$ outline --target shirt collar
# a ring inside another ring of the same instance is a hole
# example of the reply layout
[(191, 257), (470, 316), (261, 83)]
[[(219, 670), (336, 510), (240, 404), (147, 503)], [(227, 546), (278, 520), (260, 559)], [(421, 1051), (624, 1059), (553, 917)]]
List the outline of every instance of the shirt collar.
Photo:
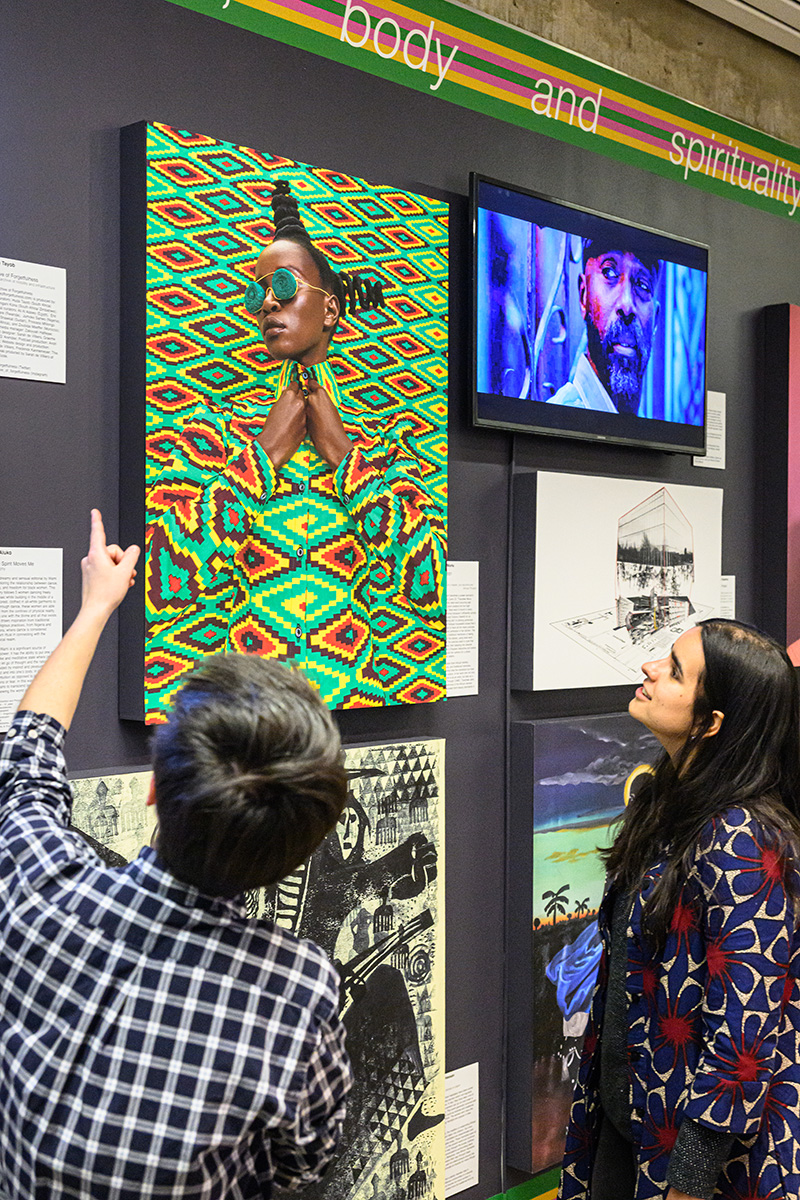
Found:
[(177, 906), (190, 909), (198, 909), (220, 920), (242, 919), (247, 917), (247, 908), (243, 894), (233, 898), (215, 896), (202, 892), (194, 886), (178, 879), (163, 865), (152, 847), (142, 847), (137, 858), (123, 869), (140, 887)]
[[(338, 408), (341, 408), (342, 401), (334, 371), (328, 359), (321, 363), (315, 364), (311, 369), (318, 382), (328, 393)], [(297, 365), (293, 360), (287, 360), (282, 364), (279, 374), (276, 389), (276, 396), (280, 395), (290, 382), (291, 373)]]
[(582, 354), (574, 372), (573, 383), (586, 400), (586, 407), (599, 411), (617, 413), (617, 409), (608, 393), (592, 367), (587, 355)]

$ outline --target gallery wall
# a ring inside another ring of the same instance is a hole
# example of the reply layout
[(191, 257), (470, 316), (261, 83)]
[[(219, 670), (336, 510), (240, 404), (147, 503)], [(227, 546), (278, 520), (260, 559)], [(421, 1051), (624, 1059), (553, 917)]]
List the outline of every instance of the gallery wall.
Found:
[[(449, 460), (449, 558), (480, 562), (480, 695), (437, 704), (342, 712), (337, 716), (346, 742), (439, 738), (446, 739), (447, 1070), (480, 1061), (481, 1178), (466, 1200), (483, 1200), (522, 1178), (502, 1169), (506, 749), (508, 720), (621, 711), (631, 693), (629, 686), (539, 693), (509, 692), (507, 617), (511, 477), (538, 468), (642, 478), (724, 488), (722, 572), (736, 576), (737, 616), (758, 622), (762, 611), (761, 484), (770, 462), (761, 438), (759, 312), (765, 305), (800, 301), (795, 266), (800, 237), (797, 225), (688, 188), (325, 61), (158, 0), (70, 1), (43, 9), (7, 4), (0, 56), (0, 255), (67, 268), (67, 383), (63, 386), (0, 378), (0, 545), (64, 547), (64, 617), (75, 615), (90, 506), (99, 505), (112, 532), (118, 526), (119, 441), (119, 223), (120, 127), (149, 119), (412, 190), (434, 188), (452, 202)], [(708, 385), (729, 398), (726, 471), (697, 470), (686, 457), (471, 428), (469, 417), (467, 182), (470, 169), (710, 245)], [(70, 768), (83, 772), (132, 767), (147, 761), (148, 734), (141, 724), (117, 719), (117, 626), (108, 630), (86, 683), (83, 704), (66, 744)]]

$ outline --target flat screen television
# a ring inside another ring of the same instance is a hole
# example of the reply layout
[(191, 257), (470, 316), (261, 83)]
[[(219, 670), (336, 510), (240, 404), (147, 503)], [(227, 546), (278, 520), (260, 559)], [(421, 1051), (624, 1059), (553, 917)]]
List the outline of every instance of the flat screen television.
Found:
[(473, 414), (476, 425), (628, 444), (691, 454), (705, 453), (706, 337), (708, 250), (705, 246), (549, 198), (473, 173), (470, 177), (473, 260)]

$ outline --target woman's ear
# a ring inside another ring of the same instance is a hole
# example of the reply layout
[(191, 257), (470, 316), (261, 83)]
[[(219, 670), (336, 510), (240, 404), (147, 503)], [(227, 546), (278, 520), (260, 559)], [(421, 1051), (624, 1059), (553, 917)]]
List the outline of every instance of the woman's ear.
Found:
[(150, 785), (146, 802), (147, 807), (148, 806), (156, 805), (155, 782), (154, 775), (151, 775)]
[(706, 738), (714, 736), (718, 733), (722, 725), (724, 718), (724, 713), (718, 710), (713, 710), (708, 728), (701, 737)]
[(340, 314), (340, 306), (339, 299), (333, 294), (326, 295), (325, 306), (325, 312), (323, 322), (323, 329), (333, 329), (335, 326)]

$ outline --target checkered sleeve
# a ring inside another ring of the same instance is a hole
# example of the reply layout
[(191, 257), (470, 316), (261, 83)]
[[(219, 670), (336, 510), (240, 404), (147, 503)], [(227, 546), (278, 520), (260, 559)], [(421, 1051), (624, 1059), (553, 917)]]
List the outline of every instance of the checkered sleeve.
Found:
[(388, 436), (375, 432), (362, 438), (337, 468), (335, 479), (338, 495), (358, 527), (362, 541), (372, 559), (370, 586), (375, 595), (391, 595), (395, 603), (399, 599), (428, 622), (443, 622), (446, 602), (446, 528), (443, 509), (425, 487), (418, 461), (399, 436)]
[(48, 813), (64, 826), (69, 822), (71, 810), (71, 792), (66, 777), (66, 766), (62, 749), (66, 731), (60, 723), (50, 716), (23, 710), (16, 714), (0, 749), (0, 832), (8, 817), (22, 808), (26, 807)]
[(299, 1098), (291, 1125), (281, 1127), (271, 1140), (275, 1184), (288, 1190), (296, 1190), (320, 1179), (336, 1151), (345, 1115), (345, 1098), (352, 1084), (351, 1069), (344, 1045), (345, 1033), (342, 1023), (335, 1013), (319, 1027), (318, 1038), (310, 1059), (302, 1094)]
[(272, 462), (255, 439), (242, 448), (230, 445), (226, 412), (210, 405), (195, 411), (186, 421), (177, 442), (170, 448), (168, 464), (148, 492), (148, 565), (146, 590), (148, 607), (155, 619), (179, 612), (217, 584), (219, 572), (235, 566), (235, 559), (251, 535), (252, 525), (275, 490), (277, 478)]
[(15, 716), (0, 750), (0, 872), (7, 887), (11, 886), (12, 875), (18, 885), (59, 869), (65, 862), (75, 860), (94, 861), (96, 856), (82, 838), (67, 829), (71, 814), (72, 796), (62, 749), (66, 731), (60, 723), (50, 716), (21, 710)]

